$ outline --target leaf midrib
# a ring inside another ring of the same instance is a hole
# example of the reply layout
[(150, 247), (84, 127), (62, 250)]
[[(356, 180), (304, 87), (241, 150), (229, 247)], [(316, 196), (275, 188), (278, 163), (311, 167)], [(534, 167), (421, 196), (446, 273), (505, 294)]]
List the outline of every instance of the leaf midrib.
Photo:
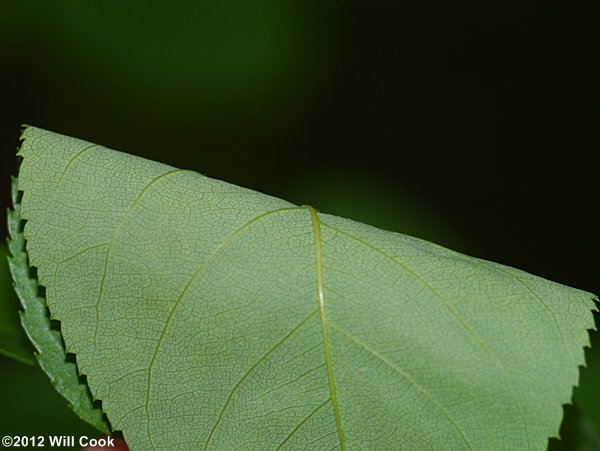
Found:
[(326, 370), (329, 389), (335, 421), (338, 438), (341, 450), (346, 451), (345, 438), (342, 426), (339, 407), (337, 399), (336, 388), (333, 372), (333, 366), (329, 338), (329, 325), (326, 312), (324, 293), (323, 268), (323, 250), (320, 225), (322, 224), (316, 211), (312, 206), (304, 206), (310, 213), (315, 245), (315, 260), (316, 270), (317, 296), (323, 348), (325, 356)]

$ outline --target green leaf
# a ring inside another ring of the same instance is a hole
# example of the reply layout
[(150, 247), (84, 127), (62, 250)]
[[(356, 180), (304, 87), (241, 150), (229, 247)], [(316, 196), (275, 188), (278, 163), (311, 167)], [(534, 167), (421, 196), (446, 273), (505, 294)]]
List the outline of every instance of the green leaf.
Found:
[(16, 180), (13, 184), (13, 210), (8, 211), (9, 247), (9, 266), (15, 284), (15, 288), (22, 305), (21, 323), (36, 350), (35, 357), (39, 365), (49, 377), (54, 387), (67, 401), (69, 405), (79, 417), (104, 433), (109, 433), (110, 428), (106, 421), (100, 408), (94, 406), (89, 390), (85, 382), (80, 381), (75, 363), (68, 360), (63, 344), (60, 332), (52, 328), (50, 319), (47, 314), (45, 300), (38, 295), (38, 285), (36, 279), (31, 276), (25, 246), (25, 242), (20, 227), (20, 206), (17, 199)]
[(496, 263), (468, 257), (424, 241), (326, 214), (206, 177), (35, 128), (25, 129), (18, 189), (24, 192), (21, 213), (30, 261), (36, 267), (53, 318), (60, 320), (67, 351), (73, 352), (95, 398), (100, 399), (114, 429), (121, 430), (132, 449), (469, 449), (543, 449), (560, 428), (563, 403), (569, 403), (593, 323), (594, 296)]
[(28, 339), (19, 323), (19, 303), (13, 289), (7, 262), (7, 255), (5, 247), (0, 245), (0, 353), (26, 364), (34, 365), (33, 351)]

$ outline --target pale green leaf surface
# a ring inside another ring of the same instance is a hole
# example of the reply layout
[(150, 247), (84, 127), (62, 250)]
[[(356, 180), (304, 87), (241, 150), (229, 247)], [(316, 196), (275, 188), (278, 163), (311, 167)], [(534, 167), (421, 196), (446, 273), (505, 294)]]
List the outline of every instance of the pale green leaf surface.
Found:
[(44, 298), (38, 295), (38, 285), (36, 280), (31, 276), (25, 246), (25, 242), (20, 227), (20, 206), (17, 200), (16, 183), (13, 183), (13, 210), (8, 211), (9, 249), (9, 266), (15, 285), (15, 290), (22, 304), (21, 319), (21, 324), (35, 348), (35, 359), (44, 372), (48, 375), (57, 392), (61, 394), (75, 413), (82, 419), (104, 433), (110, 433), (110, 428), (106, 421), (100, 408), (94, 406), (87, 384), (79, 380), (76, 364), (67, 359), (60, 332), (51, 328), (50, 318), (48, 317)]
[(465, 256), (414, 238), (332, 216), (216, 180), (42, 130), (25, 129), (18, 189), (24, 191), (21, 213), (30, 261), (38, 270), (52, 316), (59, 320), (68, 352), (76, 353), (78, 365), (113, 425), (135, 449), (545, 449), (548, 437), (558, 433), (564, 403), (569, 402), (593, 324), (593, 296), (508, 267)]

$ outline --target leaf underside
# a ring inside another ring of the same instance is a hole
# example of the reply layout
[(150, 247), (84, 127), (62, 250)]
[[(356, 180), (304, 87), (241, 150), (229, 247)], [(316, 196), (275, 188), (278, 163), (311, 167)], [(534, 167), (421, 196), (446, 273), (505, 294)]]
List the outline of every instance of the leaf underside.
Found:
[(48, 375), (54, 387), (65, 399), (73, 411), (82, 419), (104, 433), (110, 433), (110, 428), (106, 421), (100, 408), (94, 406), (87, 385), (79, 379), (76, 364), (67, 358), (60, 332), (52, 328), (50, 319), (47, 314), (44, 298), (38, 295), (38, 285), (36, 280), (31, 276), (22, 232), (20, 228), (20, 205), (17, 199), (16, 181), (14, 181), (12, 194), (13, 200), (13, 210), (8, 211), (9, 249), (9, 268), (15, 284), (15, 289), (23, 307), (21, 314), (21, 323), (31, 342), (36, 350), (35, 359), (44, 372)]
[(66, 350), (73, 353), (94, 397), (100, 399), (112, 426), (122, 432), (131, 449), (545, 449), (548, 437), (557, 434), (562, 416), (562, 404), (569, 403), (593, 324), (594, 296), (502, 265), (468, 257), (427, 242), (322, 213), (240, 187), (29, 126), (24, 132), (18, 188), (23, 194), (21, 212), (30, 263), (37, 268), (52, 317), (60, 321)]

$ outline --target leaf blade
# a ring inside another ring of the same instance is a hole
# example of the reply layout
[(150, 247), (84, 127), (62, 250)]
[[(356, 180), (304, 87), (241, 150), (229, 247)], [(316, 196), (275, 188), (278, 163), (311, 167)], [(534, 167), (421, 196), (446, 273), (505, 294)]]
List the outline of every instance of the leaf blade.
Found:
[(61, 320), (67, 349), (75, 354), (94, 395), (101, 399), (114, 428), (122, 429), (130, 447), (143, 449), (164, 443), (185, 448), (383, 448), (544, 448), (548, 437), (559, 430), (562, 403), (568, 402), (592, 324), (593, 295), (563, 286), (503, 266), (474, 259), (413, 238), (372, 228), (201, 176), (30, 127), (23, 145), (19, 188), (24, 191), (22, 215), (31, 263), (38, 267), (52, 313)]
[(16, 181), (13, 181), (13, 209), (8, 211), (9, 247), (9, 268), (15, 284), (15, 288), (23, 309), (21, 313), (21, 323), (30, 341), (35, 348), (35, 361), (49, 377), (54, 387), (63, 397), (67, 402), (69, 406), (80, 418), (100, 431), (109, 434), (110, 427), (103, 416), (102, 410), (94, 406), (87, 385), (80, 381), (75, 363), (68, 361), (63, 345), (60, 333), (52, 328), (48, 317), (44, 300), (37, 292), (38, 288), (37, 281), (31, 276), (25, 249), (25, 242), (19, 224), (20, 205), (17, 199)]

